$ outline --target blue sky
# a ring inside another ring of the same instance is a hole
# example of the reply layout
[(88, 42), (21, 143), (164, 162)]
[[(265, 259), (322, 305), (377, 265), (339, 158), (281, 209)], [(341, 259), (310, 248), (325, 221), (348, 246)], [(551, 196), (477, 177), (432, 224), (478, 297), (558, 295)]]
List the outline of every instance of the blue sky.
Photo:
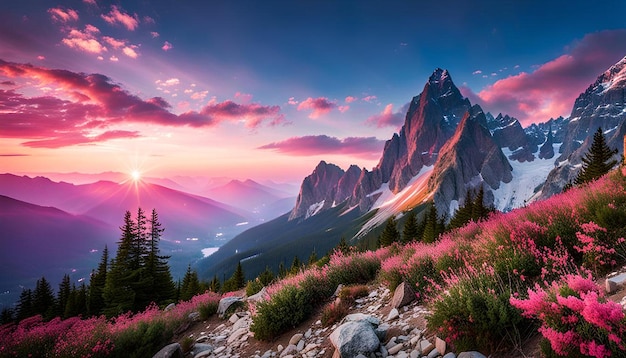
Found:
[(0, 3), (0, 92), (0, 138), (0, 165), (14, 172), (63, 171), (97, 172), (135, 167), (155, 175), (187, 174), (298, 179), (310, 172), (321, 158), (345, 167), (351, 163), (370, 168), (377, 163), (384, 141), (397, 131), (404, 118), (404, 105), (420, 91), (435, 67), (447, 68), (464, 94), (487, 111), (509, 113), (527, 124), (570, 113), (574, 99), (603, 71), (626, 55), (626, 1), (165, 1), (136, 1), (110, 2), (87, 0), (83, 1), (18, 1)]

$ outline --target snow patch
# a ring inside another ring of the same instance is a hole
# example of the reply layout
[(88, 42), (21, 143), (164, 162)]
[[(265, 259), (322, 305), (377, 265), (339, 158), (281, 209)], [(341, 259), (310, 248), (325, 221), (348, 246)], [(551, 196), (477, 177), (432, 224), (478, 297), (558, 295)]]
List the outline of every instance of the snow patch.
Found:
[[(502, 182), (500, 186), (497, 190), (493, 190), (494, 198), (494, 205), (497, 210), (503, 211), (507, 211), (524, 206), (534, 194), (534, 190), (546, 180), (549, 173), (555, 167), (553, 159), (540, 159), (536, 157), (532, 162), (527, 162), (509, 161), (513, 169), (512, 173), (514, 180), (508, 183)], [(558, 153), (561, 143), (553, 145), (554, 152)], [(507, 157), (513, 153), (507, 148), (502, 150)]]
[(313, 216), (320, 212), (324, 206), (325, 202), (325, 200), (321, 200), (323, 201), (310, 205), (306, 212), (305, 219), (309, 219), (308, 218)]
[(204, 258), (208, 257), (219, 250), (219, 248), (205, 248), (201, 250), (202, 253)]

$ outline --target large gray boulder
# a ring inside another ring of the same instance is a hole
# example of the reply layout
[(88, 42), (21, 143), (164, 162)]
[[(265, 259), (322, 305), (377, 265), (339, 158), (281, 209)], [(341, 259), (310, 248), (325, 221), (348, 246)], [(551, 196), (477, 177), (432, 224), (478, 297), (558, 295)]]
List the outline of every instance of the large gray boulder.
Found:
[(339, 357), (354, 357), (360, 354), (367, 356), (376, 351), (377, 351), (380, 345), (380, 341), (375, 332), (372, 324), (367, 321), (361, 320), (363, 321), (349, 321), (339, 326), (329, 337), (333, 345), (339, 353)]
[(224, 318), (224, 316), (229, 307), (236, 303), (241, 302), (244, 300), (240, 297), (232, 296), (231, 297), (227, 297), (223, 298), (219, 301), (217, 313), (220, 318)]
[(184, 358), (183, 352), (181, 347), (179, 343), (173, 343), (164, 347), (158, 352), (152, 357), (154, 358)]

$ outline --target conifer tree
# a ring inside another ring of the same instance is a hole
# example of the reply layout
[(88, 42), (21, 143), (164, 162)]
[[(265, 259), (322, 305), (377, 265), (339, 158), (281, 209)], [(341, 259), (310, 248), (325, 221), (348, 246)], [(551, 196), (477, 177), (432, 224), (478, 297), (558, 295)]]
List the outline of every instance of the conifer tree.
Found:
[(468, 189), (466, 193), (466, 196), (462, 206), (459, 207), (454, 213), (449, 223), (449, 229), (458, 228), (464, 225), (472, 219), (472, 213), (474, 210), (474, 200), (472, 197), (472, 192)]
[(317, 255), (315, 250), (314, 248), (310, 255), (307, 262), (307, 266), (312, 266), (318, 260)]
[(428, 210), (425, 221), (425, 226), (422, 241), (426, 243), (431, 243), (435, 241), (435, 240), (442, 231), (441, 228), (441, 222), (437, 215), (437, 211), (434, 205), (435, 204), (431, 204)]
[(349, 253), (350, 249), (349, 245), (348, 245), (345, 237), (343, 236), (342, 236), (339, 243), (335, 249), (345, 254)]
[(236, 289), (241, 289), (239, 288), (245, 287), (246, 283), (245, 279), (245, 275), (241, 264), (241, 261), (239, 261), (236, 269), (234, 273), (233, 274), (232, 279), (235, 285)]
[(296, 274), (300, 271), (301, 267), (301, 264), (299, 259), (297, 255), (296, 255), (293, 260), (289, 271), (291, 275), (292, 274)]
[(258, 278), (262, 285), (265, 286), (269, 285), (274, 279), (274, 274), (271, 269), (267, 266), (266, 266), (265, 270), (260, 274), (259, 274)]
[(11, 308), (7, 307), (4, 307), (0, 313), (0, 326), (11, 322), (14, 321), (15, 317), (15, 310)]
[(180, 298), (178, 299), (185, 301), (190, 300), (194, 296), (200, 293), (200, 283), (196, 271), (191, 269), (191, 265), (188, 265), (188, 268), (183, 279), (180, 291)]
[(65, 309), (68, 302), (71, 291), (70, 278), (68, 274), (65, 274), (59, 286), (59, 290), (57, 294), (57, 310), (56, 315), (66, 318), (65, 313)]
[(33, 308), (34, 314), (41, 314), (45, 319), (49, 319), (54, 316), (55, 300), (54, 296), (53, 291), (48, 281), (43, 277), (37, 281), (35, 290), (33, 294)]
[(108, 252), (108, 247), (105, 245), (97, 270), (93, 271), (91, 275), (88, 298), (88, 311), (90, 315), (96, 316), (102, 313), (102, 311), (105, 306), (103, 295), (106, 282), (109, 261)]
[(20, 296), (17, 306), (17, 313), (16, 317), (18, 321), (35, 315), (33, 304), (33, 291), (30, 289), (23, 289)]
[(418, 231), (418, 225), (416, 216), (415, 212), (411, 211), (407, 214), (406, 220), (404, 224), (402, 236), (402, 242), (405, 243), (416, 240), (421, 237), (418, 236), (419, 232)]
[(574, 184), (578, 185), (596, 180), (605, 174), (615, 166), (618, 162), (618, 160), (612, 158), (618, 153), (617, 149), (611, 149), (606, 143), (601, 127), (594, 133), (592, 144), (588, 151), (582, 159), (582, 168), (575, 179)]
[(282, 260), (279, 264), (278, 269), (278, 274), (279, 278), (283, 278), (287, 275), (287, 271), (285, 265), (283, 261)]
[(219, 292), (221, 287), (220, 281), (217, 275), (214, 275), (213, 279), (209, 282), (209, 290), (212, 292)]
[(390, 245), (395, 242), (399, 241), (400, 236), (399, 232), (397, 228), (397, 224), (394, 215), (387, 220), (386, 225), (381, 234), (379, 238), (379, 242), (381, 247), (385, 247)]
[(135, 305), (135, 293), (134, 286), (138, 279), (139, 275), (138, 269), (132, 270), (136, 260), (135, 248), (137, 233), (136, 226), (132, 219), (130, 211), (126, 211), (124, 218), (124, 225), (120, 228), (122, 232), (115, 259), (111, 260), (111, 268), (106, 276), (106, 281), (103, 296), (105, 303), (104, 313), (109, 317), (121, 314), (134, 309)]
[(87, 315), (88, 311), (87, 302), (87, 294), (88, 290), (85, 284), (81, 283), (79, 290), (73, 283), (67, 303), (64, 310), (64, 317), (70, 317)]

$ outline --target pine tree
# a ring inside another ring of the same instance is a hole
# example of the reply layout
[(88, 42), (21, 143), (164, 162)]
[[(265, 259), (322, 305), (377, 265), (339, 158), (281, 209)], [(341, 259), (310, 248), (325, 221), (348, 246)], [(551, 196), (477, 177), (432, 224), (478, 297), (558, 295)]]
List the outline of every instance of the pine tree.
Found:
[(287, 275), (287, 271), (285, 265), (283, 261), (282, 260), (279, 264), (278, 269), (278, 277), (282, 279), (283, 278)]
[(18, 321), (32, 316), (36, 314), (33, 307), (33, 291), (30, 289), (23, 289), (20, 296), (17, 306), (17, 317), (16, 317)]
[(426, 243), (431, 243), (435, 241), (441, 231), (440, 223), (435, 206), (431, 204), (428, 210), (425, 221), (425, 226), (422, 241)]
[(472, 220), (472, 213), (474, 209), (474, 200), (472, 197), (472, 192), (468, 189), (466, 193), (466, 196), (462, 206), (459, 207), (454, 213), (449, 223), (449, 228), (451, 229), (460, 227)]
[(246, 283), (245, 279), (245, 275), (240, 261), (239, 261), (236, 269), (234, 273), (233, 272), (232, 281), (234, 282), (236, 289), (241, 289), (239, 288), (245, 287)]
[(307, 262), (307, 266), (311, 266), (316, 263), (318, 259), (317, 256), (315, 249), (313, 249), (313, 250), (309, 257)]
[(200, 292), (200, 284), (196, 270), (192, 270), (190, 265), (188, 265), (188, 268), (183, 279), (180, 291), (180, 295), (179, 299), (185, 301), (190, 300), (194, 296)]
[(407, 214), (406, 222), (405, 220), (402, 236), (402, 242), (405, 243), (416, 240), (421, 237), (418, 236), (418, 225), (416, 216), (415, 212), (411, 211)]
[(135, 294), (134, 286), (139, 277), (139, 268), (132, 270), (136, 260), (134, 247), (137, 234), (136, 226), (132, 219), (130, 211), (126, 211), (124, 218), (124, 225), (120, 228), (122, 232), (115, 259), (111, 260), (110, 269), (106, 276), (106, 280), (103, 295), (105, 303), (105, 308), (103, 311), (108, 317), (115, 316), (133, 310), (135, 306)]
[(395, 242), (399, 241), (400, 234), (397, 228), (397, 224), (394, 215), (387, 220), (386, 225), (384, 229), (379, 238), (379, 242), (381, 247), (385, 247), (390, 245)]
[(260, 274), (259, 274), (258, 278), (262, 285), (265, 286), (269, 285), (274, 279), (274, 274), (271, 269), (267, 266), (266, 266), (265, 270)]
[(59, 285), (59, 289), (56, 302), (57, 302), (57, 315), (65, 318), (70, 316), (65, 316), (65, 308), (69, 299), (70, 294), (71, 290), (70, 278), (68, 274), (65, 274), (60, 284)]
[(103, 295), (104, 289), (105, 287), (109, 260), (107, 247), (106, 244), (102, 253), (101, 260), (96, 271), (93, 271), (91, 275), (88, 298), (88, 311), (90, 315), (96, 316), (102, 313), (102, 311), (105, 306)]
[(578, 185), (596, 180), (605, 174), (615, 166), (618, 162), (618, 160), (612, 158), (618, 153), (617, 149), (611, 149), (606, 143), (601, 127), (600, 126), (593, 136), (593, 141), (588, 151), (582, 159), (582, 168), (575, 179), (574, 184)]
[(54, 296), (53, 291), (48, 281), (43, 277), (37, 281), (35, 290), (33, 294), (33, 308), (34, 314), (40, 314), (46, 319), (50, 319), (54, 316), (55, 300)]
[(8, 307), (4, 307), (0, 313), (0, 326), (3, 325), (7, 324), (14, 321), (15, 317), (15, 310), (12, 309)]
[(348, 245), (346, 240), (345, 237), (342, 236), (339, 243), (336, 248), (336, 249), (344, 254), (348, 254), (350, 250), (350, 246)]
[(214, 275), (213, 279), (209, 282), (209, 290), (212, 292), (219, 292), (221, 287), (220, 281), (217, 275)]
[(296, 274), (300, 271), (301, 267), (301, 264), (299, 259), (297, 255), (296, 255), (293, 260), (289, 271), (290, 274)]

